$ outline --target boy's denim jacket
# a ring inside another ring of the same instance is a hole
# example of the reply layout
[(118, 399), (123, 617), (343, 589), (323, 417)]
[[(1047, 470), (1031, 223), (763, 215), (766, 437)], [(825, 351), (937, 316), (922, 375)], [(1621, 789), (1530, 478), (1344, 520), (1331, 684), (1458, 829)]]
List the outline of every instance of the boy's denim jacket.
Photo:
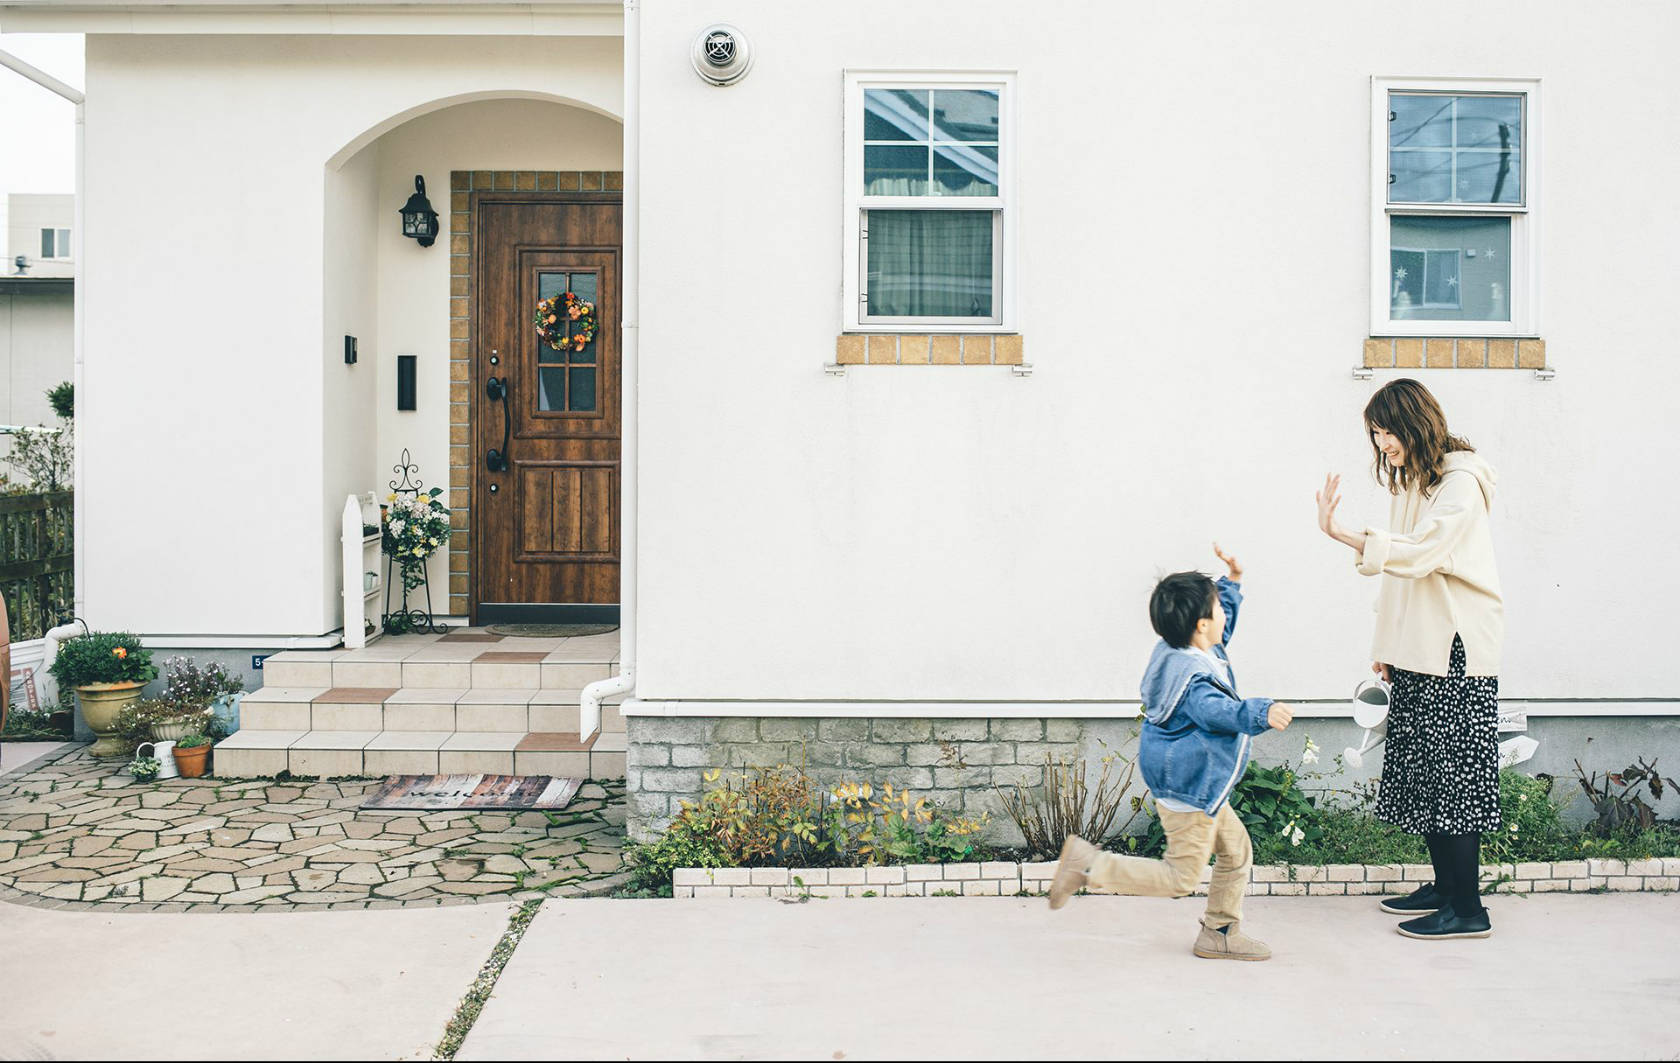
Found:
[[(1249, 758), (1251, 736), (1268, 730), (1268, 711), (1274, 700), (1265, 698), (1239, 699), (1233, 678), (1229, 684), (1217, 676), (1204, 655), (1192, 649), (1175, 649), (1162, 640), (1154, 649), (1141, 685), (1145, 721), (1140, 736), (1139, 763), (1145, 782), (1154, 795), (1192, 804), (1211, 816), (1217, 812), (1243, 774)], [(1232, 638), (1242, 597), (1239, 585), (1221, 577), (1216, 587), (1227, 618), (1222, 642)], [(1223, 644), (1211, 651), (1229, 665)]]

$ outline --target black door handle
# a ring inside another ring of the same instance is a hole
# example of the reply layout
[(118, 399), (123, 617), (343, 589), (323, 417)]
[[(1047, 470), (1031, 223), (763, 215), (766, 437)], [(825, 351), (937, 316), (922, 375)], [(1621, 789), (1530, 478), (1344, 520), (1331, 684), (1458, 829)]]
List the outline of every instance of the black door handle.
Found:
[(510, 418), (507, 399), (510, 388), (509, 381), (491, 375), (486, 384), (486, 395), (492, 402), (500, 401), (502, 408), (502, 415), (504, 432), (501, 448), (490, 448), (485, 455), (488, 470), (492, 472), (505, 471), (508, 467), (507, 452), (510, 440)]

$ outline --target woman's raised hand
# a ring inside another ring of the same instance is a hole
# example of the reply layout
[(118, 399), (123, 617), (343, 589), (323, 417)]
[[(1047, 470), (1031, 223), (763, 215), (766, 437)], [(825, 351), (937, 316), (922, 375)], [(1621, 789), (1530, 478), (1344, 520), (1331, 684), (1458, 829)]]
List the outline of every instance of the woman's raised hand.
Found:
[(1339, 494), (1340, 476), (1332, 474), (1327, 476), (1323, 487), (1315, 495), (1318, 525), (1323, 532), (1333, 538), (1342, 539), (1337, 533), (1335, 512), (1341, 500)]

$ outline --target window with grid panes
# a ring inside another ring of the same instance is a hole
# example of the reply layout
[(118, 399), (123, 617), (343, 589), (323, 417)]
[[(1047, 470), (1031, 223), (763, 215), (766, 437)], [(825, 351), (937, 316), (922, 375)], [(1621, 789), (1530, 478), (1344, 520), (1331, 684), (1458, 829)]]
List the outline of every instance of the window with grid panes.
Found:
[(939, 78), (933, 76), (873, 77), (854, 75), (847, 80), (849, 115), (846, 158), (851, 265), (848, 269), (848, 327), (886, 326), (962, 330), (1004, 325), (1008, 226), (1008, 84), (1007, 80)]
[[(568, 343), (560, 351), (541, 341), (536, 343), (537, 360), (538, 410), (542, 412), (592, 412), (596, 410), (599, 376), (598, 343), (600, 334), (599, 329), (580, 351)], [(599, 322), (599, 274), (595, 271), (543, 271), (538, 274), (538, 299), (545, 300), (569, 291), (580, 300), (596, 304)], [(572, 323), (568, 321), (566, 335), (571, 335)]]
[(1380, 186), (1373, 221), (1373, 333), (1400, 335), (1518, 335), (1533, 332), (1535, 293), (1533, 289), (1534, 139), (1537, 86), (1531, 82), (1479, 82), (1382, 79), (1375, 85), (1376, 115), (1373, 164)]

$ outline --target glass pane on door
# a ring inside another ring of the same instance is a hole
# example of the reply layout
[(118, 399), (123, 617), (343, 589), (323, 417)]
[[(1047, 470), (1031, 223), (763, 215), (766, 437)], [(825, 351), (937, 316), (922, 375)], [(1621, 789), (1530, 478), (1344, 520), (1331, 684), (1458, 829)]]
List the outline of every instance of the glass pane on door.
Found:
[(555, 271), (538, 273), (538, 293), (540, 299), (546, 300), (570, 291), (578, 301), (596, 304), (596, 334), (581, 346), (567, 340), (575, 334), (573, 325), (562, 312), (550, 328), (561, 340), (558, 349), (550, 342), (539, 339), (537, 346), (538, 409), (543, 412), (593, 412), (596, 408), (597, 347), (601, 322), (599, 308), (599, 274), (594, 271)]

